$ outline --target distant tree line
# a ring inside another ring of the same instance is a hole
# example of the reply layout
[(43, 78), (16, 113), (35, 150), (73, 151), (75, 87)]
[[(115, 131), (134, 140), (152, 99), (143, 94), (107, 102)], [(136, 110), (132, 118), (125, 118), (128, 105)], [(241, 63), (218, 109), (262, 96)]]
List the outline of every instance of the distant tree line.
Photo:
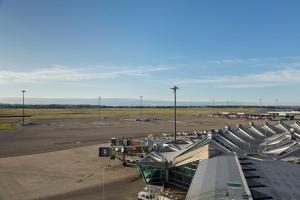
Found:
[[(247, 108), (254, 108), (274, 110), (287, 109), (299, 110), (300, 112), (300, 107), (298, 106), (265, 106), (259, 107), (261, 106), (245, 105), (243, 106), (239, 105), (219, 105), (213, 106), (209, 105), (211, 106), (177, 106), (177, 108), (242, 108), (240, 109)], [(98, 108), (99, 106), (97, 105), (81, 104), (82, 105), (68, 104), (27, 104), (26, 103), (25, 108), (38, 109), (58, 109), (79, 108)], [(0, 108), (4, 109), (5, 108), (22, 108), (22, 104), (0, 104)], [(140, 108), (140, 106), (111, 106), (101, 105), (101, 108)], [(155, 108), (166, 109), (173, 108), (173, 106), (143, 106), (143, 108)]]

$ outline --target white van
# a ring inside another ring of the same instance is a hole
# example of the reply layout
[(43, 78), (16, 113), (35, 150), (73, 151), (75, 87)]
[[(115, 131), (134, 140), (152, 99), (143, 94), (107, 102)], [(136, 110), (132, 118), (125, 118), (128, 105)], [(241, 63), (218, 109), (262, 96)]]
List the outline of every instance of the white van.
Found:
[(154, 200), (155, 199), (154, 194), (153, 196), (150, 192), (142, 191), (138, 193), (138, 200)]

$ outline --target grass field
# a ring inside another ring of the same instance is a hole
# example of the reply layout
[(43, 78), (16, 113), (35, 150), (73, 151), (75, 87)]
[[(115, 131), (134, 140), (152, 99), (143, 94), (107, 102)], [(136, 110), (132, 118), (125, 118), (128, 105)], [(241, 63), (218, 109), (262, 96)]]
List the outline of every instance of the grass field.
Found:
[(11, 122), (4, 122), (0, 123), (0, 130), (14, 130), (14, 128)]
[[(97, 117), (99, 114), (99, 110), (96, 108), (67, 108), (65, 109), (25, 109), (25, 115), (26, 115), (32, 118), (63, 118), (80, 117), (78, 118), (87, 117)], [(255, 109), (251, 108), (177, 108), (177, 115), (185, 115), (208, 114), (214, 112), (239, 112), (256, 113)], [(140, 115), (140, 108), (101, 108), (101, 114), (105, 117), (132, 117)], [(155, 116), (159, 117), (160, 116), (173, 115), (174, 111), (172, 108), (143, 108), (143, 116)], [(17, 118), (22, 116), (22, 109), (0, 109), (0, 118), (4, 118), (6, 119), (13, 118)]]

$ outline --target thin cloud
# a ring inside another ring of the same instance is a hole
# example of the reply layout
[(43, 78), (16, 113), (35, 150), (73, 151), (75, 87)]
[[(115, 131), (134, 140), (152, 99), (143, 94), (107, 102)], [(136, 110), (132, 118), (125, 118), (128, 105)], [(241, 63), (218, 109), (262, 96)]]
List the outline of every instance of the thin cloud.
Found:
[(275, 71), (270, 71), (254, 74), (235, 76), (229, 76), (207, 77), (200, 77), (196, 79), (190, 79), (174, 80), (178, 84), (208, 84), (213, 85), (217, 87), (230, 88), (254, 88), (271, 87), (287, 85), (291, 85), (300, 84), (300, 69), (285, 69), (281, 70)]
[(217, 60), (207, 60), (206, 63), (210, 64), (221, 65), (230, 64), (235, 65), (242, 64), (246, 65), (257, 64), (272, 64), (280, 62), (287, 63), (285, 62), (297, 61), (295, 60), (299, 61), (300, 60), (300, 56), (290, 56), (286, 57), (274, 57), (256, 58), (247, 58), (243, 59), (239, 58), (221, 59)]
[(135, 69), (121, 69), (110, 71), (105, 71), (101, 72), (97, 71), (88, 71), (81, 69), (75, 68), (71, 68), (59, 65), (54, 65), (48, 68), (30, 71), (14, 71), (4, 70), (0, 71), (0, 84), (28, 83), (47, 82), (60, 81), (64, 82), (71, 81), (94, 80), (99, 79), (114, 79), (122, 76), (131, 76), (136, 77), (147, 76), (154, 72), (158, 72), (168, 70), (168, 68), (164, 67), (154, 67), (150, 68), (139, 67)]

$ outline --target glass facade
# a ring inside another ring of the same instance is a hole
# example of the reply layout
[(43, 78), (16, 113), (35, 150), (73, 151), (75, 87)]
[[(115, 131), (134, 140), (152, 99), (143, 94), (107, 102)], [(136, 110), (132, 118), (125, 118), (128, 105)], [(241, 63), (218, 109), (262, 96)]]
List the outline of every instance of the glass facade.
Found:
[(166, 171), (168, 174), (168, 180), (167, 184), (170, 184), (184, 189), (188, 189), (191, 183), (198, 165), (199, 161), (195, 161), (181, 166), (170, 167), (166, 170), (165, 168), (161, 167), (156, 167), (144, 165), (139, 165), (139, 169), (142, 174), (144, 179), (147, 184), (156, 185), (163, 185), (166, 179)]
[(146, 166), (140, 165), (139, 168), (143, 176), (145, 181), (147, 184), (156, 185), (162, 185), (164, 183), (165, 177), (165, 169), (163, 168), (148, 166)]
[(178, 186), (185, 189), (188, 189), (191, 183), (198, 165), (199, 161), (195, 161), (181, 166), (175, 167), (173, 167), (169, 169), (169, 183), (173, 185)]

